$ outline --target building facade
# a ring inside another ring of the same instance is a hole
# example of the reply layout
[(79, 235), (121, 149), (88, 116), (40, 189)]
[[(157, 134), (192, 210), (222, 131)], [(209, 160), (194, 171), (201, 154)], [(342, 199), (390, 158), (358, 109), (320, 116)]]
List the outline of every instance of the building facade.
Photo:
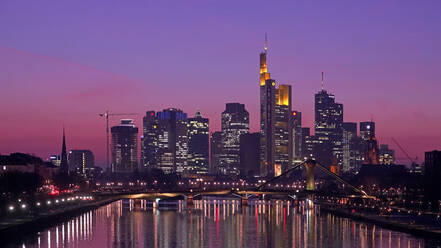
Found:
[(251, 178), (260, 176), (260, 132), (254, 133), (245, 133), (240, 136), (240, 174), (242, 177)]
[(180, 174), (183, 173), (187, 166), (188, 146), (188, 139), (187, 116), (181, 109), (169, 108), (157, 113), (158, 124), (157, 129), (158, 129), (157, 168), (162, 169), (166, 173), (176, 173)]
[(302, 136), (302, 113), (298, 111), (292, 111), (292, 117), (291, 115), (292, 125), (292, 159), (295, 163), (303, 161), (304, 157), (304, 156), (301, 155), (303, 154), (304, 140)]
[(220, 159), (220, 173), (222, 174), (236, 176), (240, 174), (240, 137), (242, 134), (249, 133), (249, 113), (245, 108), (245, 104), (235, 103), (227, 103), (225, 111), (222, 114), (222, 153)]
[(137, 142), (138, 128), (134, 125), (133, 120), (129, 119), (122, 119), (120, 125), (111, 128), (112, 142), (111, 148), (112, 152), (112, 172), (117, 173), (132, 173), (138, 169)]
[[(315, 95), (315, 134), (314, 134), (316, 142), (314, 149), (315, 150), (313, 154), (318, 161), (325, 165), (329, 165), (336, 162), (340, 166), (342, 165), (343, 155), (343, 148), (342, 144), (343, 134), (343, 105), (335, 102), (335, 96), (323, 89), (316, 94)], [(322, 77), (322, 83), (323, 81), (323, 75)]]
[(386, 144), (381, 144), (379, 150), (379, 164), (390, 165), (395, 164), (395, 151), (391, 149), (388, 148), (390, 147)]
[(85, 175), (87, 170), (94, 167), (95, 165), (95, 161), (93, 153), (89, 150), (70, 150), (68, 155), (68, 159), (69, 163), (71, 169), (74, 170), (78, 171), (80, 174)]
[(200, 112), (198, 110), (193, 118), (188, 118), (188, 122), (187, 126), (188, 130), (188, 164), (186, 169), (186, 173), (195, 175), (196, 174), (207, 174), (209, 169), (209, 118), (203, 118)]
[(212, 174), (220, 174), (220, 167), (221, 159), (220, 159), (222, 152), (222, 132), (218, 131), (219, 132), (215, 132), (211, 133), (210, 144), (210, 162), (209, 173)]

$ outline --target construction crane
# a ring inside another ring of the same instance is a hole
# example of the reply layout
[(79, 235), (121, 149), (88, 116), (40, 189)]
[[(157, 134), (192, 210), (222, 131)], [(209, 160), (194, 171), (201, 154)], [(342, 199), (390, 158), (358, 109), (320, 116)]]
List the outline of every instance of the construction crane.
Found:
[(412, 166), (414, 167), (416, 164), (416, 162), (418, 158), (417, 156), (415, 159), (412, 159), (409, 155), (401, 146), (393, 137), (391, 138), (392, 140), (398, 147), (411, 163), (411, 167)]
[(109, 112), (107, 109), (104, 113), (100, 113), (99, 116), (106, 118), (106, 154), (107, 164), (107, 168), (110, 169), (109, 150), (110, 145), (109, 142), (109, 116), (123, 116), (132, 115), (136, 115), (139, 113), (109, 113)]

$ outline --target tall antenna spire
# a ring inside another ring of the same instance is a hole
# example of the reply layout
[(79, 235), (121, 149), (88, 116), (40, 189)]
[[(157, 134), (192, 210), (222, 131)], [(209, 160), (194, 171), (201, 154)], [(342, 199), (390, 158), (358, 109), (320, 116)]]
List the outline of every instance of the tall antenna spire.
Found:
[(267, 33), (265, 31), (265, 46), (264, 50), (265, 48), (265, 53), (267, 53), (268, 47)]
[(321, 89), (324, 90), (324, 73), (322, 70), (321, 75), (322, 76), (321, 83)]

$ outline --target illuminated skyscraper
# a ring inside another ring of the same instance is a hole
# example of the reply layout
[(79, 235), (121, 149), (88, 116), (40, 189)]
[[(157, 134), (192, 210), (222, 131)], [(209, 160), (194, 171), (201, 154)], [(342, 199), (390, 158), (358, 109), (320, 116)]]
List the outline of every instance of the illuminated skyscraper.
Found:
[(323, 89), (323, 72), (322, 74), (322, 90), (315, 94), (315, 137), (316, 143), (314, 149), (314, 155), (317, 160), (325, 165), (329, 165), (336, 162), (340, 167), (342, 165), (343, 149), (342, 144), (343, 132), (342, 128), (343, 122), (343, 105), (335, 102), (335, 96)]
[(156, 117), (158, 121), (157, 130), (157, 146), (156, 167), (162, 169), (166, 173), (170, 173), (174, 172), (179, 173), (183, 173), (187, 166), (188, 144), (187, 114), (181, 110), (172, 108), (169, 108), (157, 113)]
[(274, 138), (275, 148), (274, 157), (274, 161), (276, 165), (280, 166), (281, 171), (285, 171), (291, 166), (293, 153), (292, 148), (293, 143), (292, 136), (293, 138), (292, 121), (292, 104), (291, 85), (280, 85), (276, 90), (276, 102), (275, 107)]
[(274, 177), (277, 168), (278, 173), (287, 169), (292, 164), (293, 146), (293, 142), (292, 138), (293, 134), (291, 117), (292, 113), (292, 98), (290, 85), (281, 85), (276, 89), (276, 81), (270, 78), (267, 66), (267, 55), (268, 49), (266, 35), (265, 38), (265, 47), (264, 52), (260, 53), (260, 142), (261, 151), (260, 160), (260, 172), (261, 176)]
[(138, 128), (134, 125), (133, 120), (129, 119), (122, 119), (121, 124), (117, 126), (113, 126), (111, 129), (112, 141), (112, 172), (119, 173), (132, 173), (138, 169), (137, 142)]
[(357, 136), (357, 123), (349, 122), (344, 122), (343, 125), (343, 141), (342, 139), (343, 152), (342, 171), (347, 172), (352, 170), (357, 167), (356, 166), (356, 161), (357, 149), (354, 149), (354, 142)]
[(203, 118), (200, 112), (198, 110), (193, 118), (188, 118), (188, 122), (187, 126), (188, 130), (188, 164), (186, 169), (186, 173), (191, 174), (207, 174), (209, 165), (209, 118)]
[(155, 111), (147, 111), (145, 116), (143, 118), (143, 134), (141, 137), (141, 164), (142, 170), (146, 171), (155, 167), (157, 163), (158, 147), (158, 119), (156, 118)]
[(232, 175), (239, 175), (240, 171), (240, 137), (242, 134), (249, 133), (249, 113), (245, 108), (245, 104), (233, 103), (226, 103), (226, 110), (222, 114), (222, 153), (220, 159), (220, 163), (219, 167), (221, 174)]

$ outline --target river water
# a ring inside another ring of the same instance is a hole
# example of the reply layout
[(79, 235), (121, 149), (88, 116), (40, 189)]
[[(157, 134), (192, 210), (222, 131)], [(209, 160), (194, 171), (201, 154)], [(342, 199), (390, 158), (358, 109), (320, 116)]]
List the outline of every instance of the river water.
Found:
[(375, 225), (363, 223), (321, 212), (318, 206), (309, 206), (294, 207), (286, 205), (284, 201), (250, 202), (249, 206), (241, 208), (240, 201), (226, 198), (212, 198), (195, 202), (192, 208), (186, 208), (183, 202), (173, 202), (165, 208), (163, 204), (153, 208), (152, 203), (145, 200), (120, 200), (86, 213), (30, 236), (26, 240), (20, 241), (16, 244), (20, 247), (380, 247), (433, 247), (434, 242), (403, 233), (381, 228)]

